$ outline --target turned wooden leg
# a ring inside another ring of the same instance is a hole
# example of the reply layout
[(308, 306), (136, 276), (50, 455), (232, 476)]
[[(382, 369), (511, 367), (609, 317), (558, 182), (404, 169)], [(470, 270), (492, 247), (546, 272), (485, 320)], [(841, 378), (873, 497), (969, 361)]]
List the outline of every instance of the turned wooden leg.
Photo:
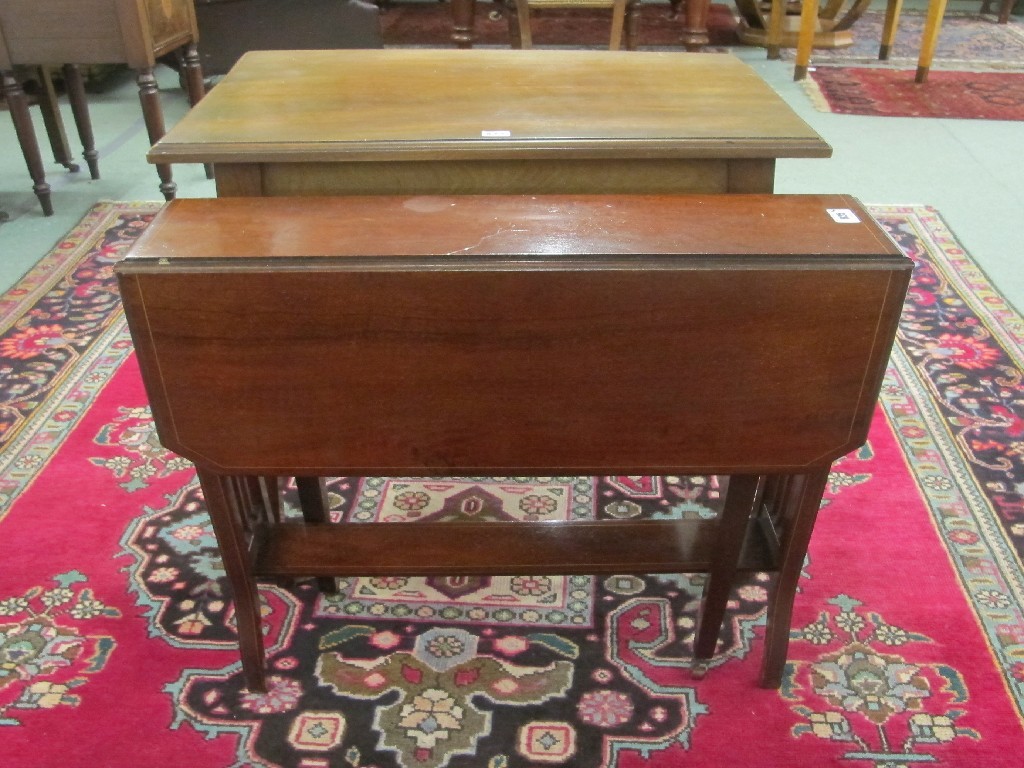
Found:
[(200, 481), (235, 602), (235, 614), (243, 672), (248, 688), (253, 691), (265, 691), (265, 657), (258, 591), (246, 540), (243, 505), (234, 478), (216, 474), (202, 468), (197, 468)]
[[(187, 89), (190, 106), (195, 107), (205, 94), (205, 89), (200, 58), (195, 43), (189, 43), (185, 48), (183, 59), (185, 67)], [(205, 163), (204, 167), (207, 179), (214, 179), (214, 169), (212, 163)]]
[(95, 180), (100, 178), (97, 152), (87, 105), (84, 83), (79, 67), (73, 64), (65, 64), (62, 69), (69, 100), (79, 137), (83, 147), (83, 157), (86, 161), (90, 171), (91, 178)]
[(797, 586), (815, 521), (828, 478), (829, 469), (825, 468), (791, 478), (785, 485), (786, 495), (780, 517), (782, 534), (779, 568), (768, 602), (765, 649), (762, 664), (760, 686), (767, 688), (776, 688), (780, 686), (788, 649), (792, 612)]
[(50, 187), (46, 180), (39, 146), (33, 127), (26, 97), (22, 88), (12, 71), (3, 71), (0, 75), (2, 79), (3, 91), (19, 142), (33, 185), (33, 190), (39, 201), (46, 217), (54, 214), (50, 196)]
[(453, 26), (451, 38), (452, 42), (457, 48), (466, 49), (473, 48), (473, 31), (475, 15), (475, 0), (451, 0), (451, 11)]
[(930, 0), (927, 12), (921, 48), (915, 80), (918, 83), (925, 83), (928, 77), (946, 6), (947, 0)]
[(758, 475), (735, 475), (730, 477), (723, 510), (718, 523), (712, 563), (702, 597), (694, 648), (694, 675), (700, 678), (706, 670), (707, 661), (713, 656), (720, 633), (728, 599), (735, 581), (741, 551), (750, 519), (755, 506), (759, 482)]
[(710, 4), (710, 0), (687, 0), (685, 11), (685, 21), (681, 40), (686, 52), (699, 52), (709, 41), (707, 26), (707, 22)]
[[(165, 127), (156, 79), (152, 68), (139, 69), (137, 76), (137, 80), (143, 115), (150, 143), (155, 144), (165, 133)], [(157, 164), (157, 170), (160, 181), (160, 190), (167, 201), (175, 199), (176, 185), (172, 179), (171, 165), (167, 164)]]
[[(325, 486), (322, 479), (318, 477), (295, 477), (301, 510), (305, 521), (310, 524), (329, 524), (329, 506)], [(337, 592), (337, 584), (334, 577), (317, 577), (317, 585), (321, 592), (327, 594), (333, 594)]]

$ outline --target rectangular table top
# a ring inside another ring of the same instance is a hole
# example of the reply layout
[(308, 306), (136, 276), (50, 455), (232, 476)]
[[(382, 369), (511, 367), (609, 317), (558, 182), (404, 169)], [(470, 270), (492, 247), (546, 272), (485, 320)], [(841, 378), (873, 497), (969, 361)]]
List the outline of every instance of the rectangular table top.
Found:
[(649, 52), (402, 49), (398, 50), (262, 51), (247, 53), (209, 95), (155, 145), (148, 156), (151, 162), (322, 162), (326, 161), (569, 158), (758, 158), (829, 157), (832, 149), (750, 68), (732, 55)]
[(439, 475), (752, 473), (808, 471), (860, 446), (866, 436), (912, 264), (854, 201), (845, 196), (537, 196), (513, 197), (230, 198), (174, 201), (161, 212), (116, 271), (163, 445), (197, 463), (233, 474), (324, 475)]

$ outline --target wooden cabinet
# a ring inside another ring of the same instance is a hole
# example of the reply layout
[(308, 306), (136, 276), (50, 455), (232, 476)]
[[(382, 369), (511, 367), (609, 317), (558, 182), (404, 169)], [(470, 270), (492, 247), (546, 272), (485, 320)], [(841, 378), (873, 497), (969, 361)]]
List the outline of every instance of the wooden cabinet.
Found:
[[(38, 148), (24, 126), (29, 119), (24, 95), (12, 71), (15, 66), (38, 65), (124, 63), (136, 71), (145, 123), (152, 144), (166, 133), (153, 70), (158, 58), (168, 53), (179, 52), (184, 68), (190, 101), (194, 106), (204, 94), (203, 79), (196, 47), (198, 33), (192, 0), (5, 0), (0, 5), (0, 70), (3, 74), (4, 91), (41, 201), (45, 209), (48, 205), (49, 189), (41, 175), (42, 165), (38, 158)], [(160, 188), (167, 199), (172, 199), (176, 188), (169, 165), (159, 165)]]

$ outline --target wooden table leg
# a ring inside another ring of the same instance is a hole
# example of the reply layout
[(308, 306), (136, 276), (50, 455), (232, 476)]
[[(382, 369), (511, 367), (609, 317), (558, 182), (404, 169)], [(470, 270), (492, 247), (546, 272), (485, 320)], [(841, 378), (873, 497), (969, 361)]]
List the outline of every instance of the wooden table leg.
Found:
[(32, 123), (27, 100), (20, 84), (12, 71), (2, 71), (2, 81), (3, 91), (19, 142), (33, 185), (33, 190), (39, 201), (46, 217), (54, 214), (50, 193), (50, 186), (45, 179), (45, 174), (39, 146)]
[(814, 524), (828, 479), (829, 469), (825, 468), (793, 477), (786, 485), (786, 495), (780, 517), (782, 536), (779, 569), (774, 582), (768, 604), (765, 647), (762, 665), (760, 685), (766, 688), (776, 688), (780, 686), (787, 655), (793, 604), (798, 583)]
[[(156, 79), (152, 68), (144, 68), (137, 71), (137, 83), (139, 87), (139, 95), (150, 144), (155, 144), (166, 132)], [(170, 164), (157, 164), (157, 171), (161, 182), (159, 187), (166, 200), (174, 200), (177, 185), (173, 182)]]
[(755, 504), (759, 483), (758, 475), (735, 475), (730, 477), (725, 499), (725, 503), (718, 525), (711, 566), (702, 598), (694, 647), (694, 660), (693, 673), (695, 677), (702, 677), (716, 648), (729, 596), (736, 579), (739, 559), (746, 532)]
[(265, 658), (259, 597), (246, 535), (244, 502), (233, 477), (221, 475), (196, 467), (235, 602), (235, 616), (243, 671), (247, 687), (253, 691), (265, 691)]
[(70, 172), (77, 172), (80, 168), (74, 161), (68, 142), (50, 69), (46, 67), (39, 67), (37, 71), (40, 85), (39, 98), (40, 110), (55, 162), (63, 166)]
[[(186, 84), (190, 106), (195, 107), (205, 94), (205, 88), (200, 58), (195, 43), (189, 43), (185, 48), (183, 58), (186, 76)], [(212, 163), (205, 163), (204, 167), (207, 179), (214, 179), (214, 169)]]
[[(311, 524), (329, 524), (329, 507), (326, 490), (323, 480), (318, 477), (295, 477), (298, 491), (300, 505), (304, 520)], [(317, 585), (321, 592), (327, 594), (335, 594), (337, 590), (337, 581), (332, 577), (317, 577)]]
[(100, 178), (98, 163), (98, 157), (86, 100), (84, 82), (79, 67), (74, 64), (65, 64), (62, 69), (69, 100), (79, 137), (83, 147), (83, 157), (86, 161), (90, 171), (91, 178), (95, 180)]

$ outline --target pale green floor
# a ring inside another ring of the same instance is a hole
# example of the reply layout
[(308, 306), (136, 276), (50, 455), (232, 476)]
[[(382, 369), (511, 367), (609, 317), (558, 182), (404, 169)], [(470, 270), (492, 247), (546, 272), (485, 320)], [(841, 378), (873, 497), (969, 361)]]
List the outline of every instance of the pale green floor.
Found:
[[(781, 160), (776, 171), (778, 193), (851, 193), (865, 203), (928, 204), (936, 207), (966, 248), (1017, 308), (1024, 306), (1024, 123), (971, 120), (946, 120), (857, 117), (816, 111), (800, 86), (792, 82), (792, 62), (766, 60), (762, 49), (734, 48), (835, 150), (832, 159)], [(91, 181), (84, 169), (75, 175), (52, 163), (46, 164), (56, 215), (44, 218), (34, 196), (8, 114), (0, 114), (0, 207), (11, 219), (0, 226), (0, 291), (9, 288), (75, 224), (96, 200), (160, 200), (155, 169), (143, 159), (148, 146), (132, 75), (118, 76), (104, 93), (90, 95), (90, 110), (100, 156), (101, 180)], [(215, 196), (214, 183), (206, 179), (201, 166), (186, 165), (173, 168), (181, 197)], [(174, 72), (163, 68), (159, 75), (168, 126), (185, 112), (187, 101)], [(73, 150), (79, 151), (70, 114), (65, 116)]]

